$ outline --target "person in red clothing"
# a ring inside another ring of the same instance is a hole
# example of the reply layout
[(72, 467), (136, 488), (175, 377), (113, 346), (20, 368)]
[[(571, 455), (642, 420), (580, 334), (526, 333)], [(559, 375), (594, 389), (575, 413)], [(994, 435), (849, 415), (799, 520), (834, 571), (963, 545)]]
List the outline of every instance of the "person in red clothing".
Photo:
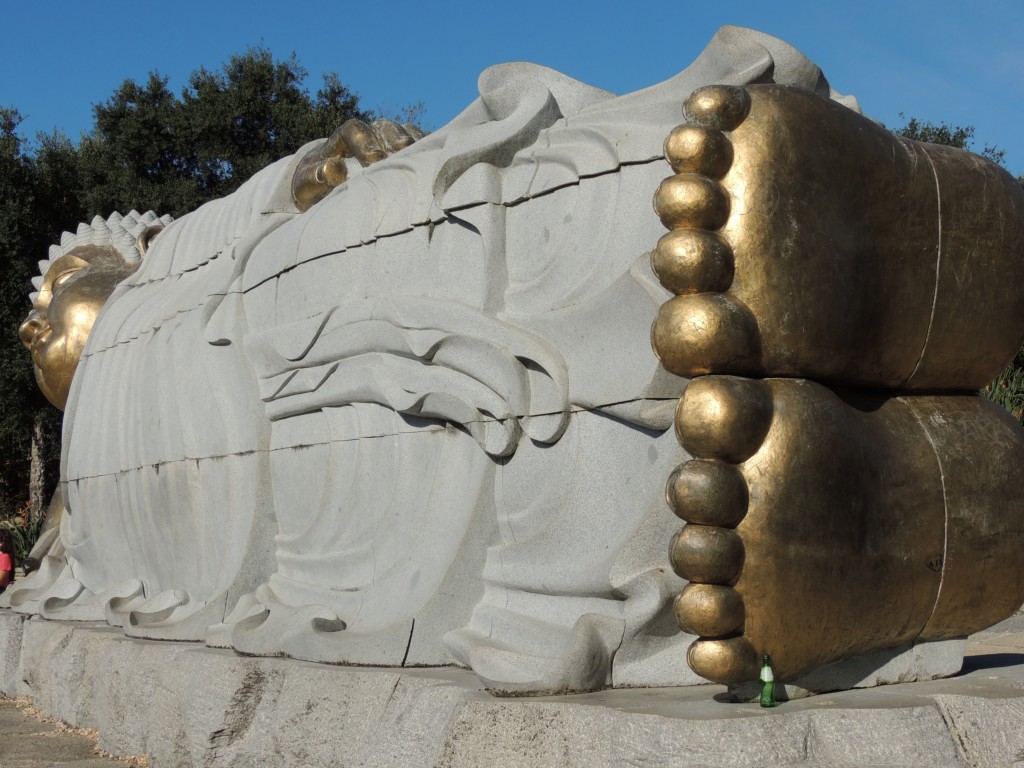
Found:
[(2, 593), (13, 580), (14, 576), (14, 566), (12, 554), (13, 550), (9, 534), (5, 531), (0, 531), (0, 593)]

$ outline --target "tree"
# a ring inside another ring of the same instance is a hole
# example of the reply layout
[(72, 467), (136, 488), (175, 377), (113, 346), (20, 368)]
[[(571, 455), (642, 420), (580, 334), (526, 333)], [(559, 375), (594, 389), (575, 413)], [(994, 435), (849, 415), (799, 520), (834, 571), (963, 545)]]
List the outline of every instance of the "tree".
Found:
[(183, 142), (177, 136), (175, 123), (177, 100), (167, 87), (167, 80), (152, 72), (144, 86), (130, 80), (125, 81), (110, 99), (94, 107), (94, 128), (81, 142), (79, 149), (80, 176), (79, 187), (89, 214), (105, 216), (114, 211), (153, 208), (179, 215), (197, 205), (200, 199), (191, 180), (191, 169), (185, 165), (177, 147)]
[[(927, 121), (920, 121), (915, 118), (910, 118), (904, 126), (896, 131), (900, 135), (906, 138), (918, 141), (944, 145), (966, 150), (973, 151), (975, 130), (974, 126), (956, 126), (944, 122), (937, 124)], [(996, 146), (985, 143), (979, 154), (1001, 165), (1005, 165), (1005, 150), (1001, 149)], [(904, 114), (900, 112), (900, 117), (904, 119)]]
[(294, 56), (284, 61), (275, 61), (268, 50), (259, 46), (232, 58), (217, 71), (195, 70), (178, 98), (168, 89), (168, 79), (152, 72), (144, 85), (127, 79), (111, 98), (95, 107), (95, 128), (80, 144), (80, 188), (89, 215), (107, 215), (114, 210), (149, 209), (180, 216), (209, 200), (226, 195), (266, 165), (293, 152), (310, 140), (326, 136), (347, 119), (372, 117), (358, 108), (358, 100), (334, 73), (324, 76), (324, 86), (312, 97), (304, 85), (307, 74)]
[[(38, 483), (53, 485), (59, 453), (59, 414), (42, 396), (35, 384), (30, 361), (18, 338), (18, 329), (27, 311), (26, 293), (30, 288), (30, 278), (38, 272), (36, 262), (46, 256), (52, 222), (47, 213), (53, 206), (50, 186), (41, 184), (37, 161), (26, 153), (24, 141), (16, 131), (21, 118), (15, 109), (0, 109), (0, 252), (6, 260), (5, 268), (0, 271), (0, 330), (5, 341), (0, 346), (0, 442), (4, 447), (0, 460), (0, 513), (14, 511), (31, 498), (34, 515), (40, 514), (45, 493)], [(36, 457), (36, 488), (29, 488), (33, 453)]]
[(273, 62), (269, 51), (257, 48), (242, 56), (233, 56), (218, 74), (201, 69), (192, 75), (182, 95), (180, 129), (189, 146), (196, 150), (192, 159), (201, 188), (216, 196), (223, 195), (273, 161), (294, 151), (312, 139), (329, 135), (341, 123), (352, 117), (368, 117), (358, 107), (358, 100), (341, 84), (336, 75), (326, 76), (324, 86), (313, 100), (301, 86), (307, 74), (294, 57), (284, 62)]

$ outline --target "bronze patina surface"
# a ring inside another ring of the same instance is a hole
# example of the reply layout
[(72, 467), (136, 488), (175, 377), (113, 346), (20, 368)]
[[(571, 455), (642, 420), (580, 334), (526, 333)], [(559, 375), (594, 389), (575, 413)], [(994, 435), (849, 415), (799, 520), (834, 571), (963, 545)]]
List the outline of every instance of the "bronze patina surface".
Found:
[(377, 162), (413, 143), (425, 134), (416, 126), (411, 124), (399, 124), (387, 119), (378, 119), (369, 124), (359, 119), (350, 119), (341, 126), (325, 141), (311, 149), (300, 159), (291, 183), (292, 197), (299, 211), (305, 211), (321, 200), (331, 191), (346, 181), (349, 173), (344, 159), (350, 157), (364, 167)]
[(698, 636), (687, 661), (703, 677), (728, 684), (757, 678), (760, 654), (770, 653), (779, 679), (793, 680), (831, 662), (926, 640), (963, 637), (1009, 616), (1024, 600), (1024, 560), (1016, 550), (1024, 532), (1024, 430), (997, 405), (965, 393), (990, 381), (1019, 347), (1024, 328), (1024, 195), (1019, 184), (995, 165), (967, 152), (906, 141), (838, 104), (798, 89), (757, 85), (700, 89), (684, 105), (689, 122), (671, 132), (664, 149), (674, 172), (655, 194), (655, 207), (668, 231), (651, 254), (654, 272), (675, 296), (663, 305), (652, 329), (652, 344), (666, 369), (693, 378), (676, 408), (676, 436), (693, 459), (674, 470), (665, 489), (669, 504), (687, 524), (672, 542), (670, 558), (676, 572), (689, 582), (674, 608), (681, 629)]
[(113, 246), (81, 246), (51, 262), (30, 313), (20, 328), (20, 338), (25, 347), (31, 351), (36, 380), (41, 390), (50, 402), (60, 410), (64, 410), (76, 368), (95, 320), (117, 284), (136, 269), (139, 264), (128, 264)]
[[(1024, 465), (1024, 435), (1007, 412), (976, 396), (913, 396), (833, 390), (805, 379), (770, 379), (755, 383), (773, 403), (771, 425), (755, 453), (734, 466), (744, 478), (748, 500), (742, 520), (736, 509), (743, 497), (730, 471), (707, 471), (723, 460), (719, 453), (691, 447), (697, 458), (681, 467), (670, 480), (669, 495), (681, 517), (689, 522), (672, 545), (672, 564), (680, 575), (694, 583), (677, 600), (676, 613), (684, 630), (702, 637), (690, 658), (699, 674), (724, 683), (755, 678), (761, 653), (771, 653), (777, 676), (791, 680), (832, 661), (923, 640), (967, 636), (1011, 614), (1024, 600), (1024, 564), (1016, 551), (1024, 531), (1024, 494), (1016, 474), (987, 459), (995, 449), (1006, 464)], [(689, 418), (684, 394), (679, 427), (685, 446), (709, 445), (688, 439), (705, 425)], [(709, 408), (707, 390), (728, 387), (729, 377), (698, 378), (704, 408)], [(732, 416), (741, 422), (745, 415), (733, 408)]]
[(653, 253), (654, 268), (666, 287), (681, 295), (665, 304), (653, 328), (653, 346), (669, 371), (688, 376), (710, 373), (799, 376), (846, 385), (889, 388), (973, 390), (987, 384), (1019, 347), (1024, 323), (1024, 193), (1017, 181), (992, 162), (963, 151), (905, 140), (843, 106), (798, 89), (757, 84), (743, 89), (713, 87), (696, 92), (685, 105), (692, 122), (674, 131), (666, 142), (666, 157), (678, 173), (666, 179), (655, 196), (655, 208), (670, 230)]

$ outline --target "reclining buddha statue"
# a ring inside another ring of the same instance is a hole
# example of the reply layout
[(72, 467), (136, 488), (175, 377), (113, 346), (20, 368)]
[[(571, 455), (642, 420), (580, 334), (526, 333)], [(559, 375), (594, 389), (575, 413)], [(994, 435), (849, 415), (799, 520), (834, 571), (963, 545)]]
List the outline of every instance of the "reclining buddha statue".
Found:
[(150, 214), (95, 220), (51, 249), (23, 333), (45, 394), (65, 409), (61, 485), (65, 507), (57, 550), (5, 597), (13, 609), (55, 619), (104, 620), (137, 637), (199, 641), (245, 653), (349, 664), (469, 667), (495, 693), (537, 693), (755, 680), (761, 653), (772, 653), (778, 678), (813, 686), (813, 673), (872, 658), (913, 658), (921, 678), (956, 672), (963, 638), (1010, 615), (1024, 600), (1024, 561), (1017, 545), (1024, 530), (1024, 434), (1010, 415), (972, 393), (997, 374), (1024, 338), (1024, 192), (1004, 170), (970, 153), (906, 141), (861, 115), (855, 100), (832, 91), (819, 69), (787, 44), (751, 30), (725, 27), (690, 67), (664, 83), (619, 97), (532, 64), (497, 65), (480, 75), (480, 97), (449, 124), (426, 137), (410, 125), (353, 123), (258, 172), (237, 191), (173, 222)]

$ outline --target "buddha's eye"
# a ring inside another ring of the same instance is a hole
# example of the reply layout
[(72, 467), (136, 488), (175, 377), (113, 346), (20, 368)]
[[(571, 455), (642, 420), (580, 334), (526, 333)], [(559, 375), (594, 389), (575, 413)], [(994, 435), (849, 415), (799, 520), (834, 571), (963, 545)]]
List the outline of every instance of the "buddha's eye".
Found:
[(69, 279), (79, 271), (78, 269), (71, 269), (63, 272), (52, 281), (52, 286), (51, 290), (54, 291), (65, 283)]

